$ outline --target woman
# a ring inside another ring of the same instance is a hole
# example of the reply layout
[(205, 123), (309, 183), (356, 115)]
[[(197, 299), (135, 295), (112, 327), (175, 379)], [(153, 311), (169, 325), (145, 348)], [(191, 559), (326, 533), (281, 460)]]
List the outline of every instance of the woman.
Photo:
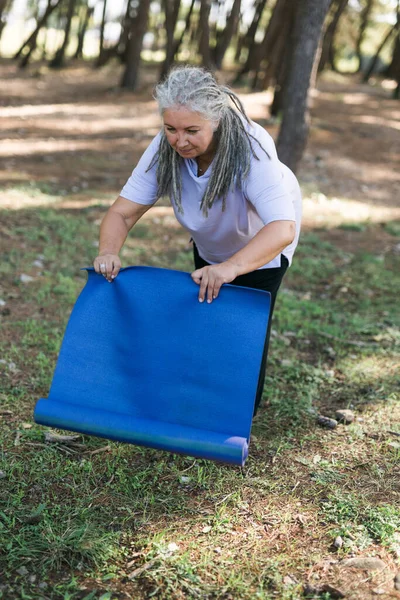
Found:
[[(162, 196), (169, 195), (177, 219), (193, 238), (195, 270), (191, 277), (199, 286), (199, 302), (217, 300), (221, 285), (228, 283), (270, 291), (272, 299), (271, 316), (280, 283), (291, 261), (299, 237), (301, 214), (301, 195), (298, 183), (292, 172), (278, 160), (273, 140), (261, 126), (249, 120), (239, 99), (229, 88), (218, 85), (212, 74), (198, 67), (181, 67), (171, 71), (166, 80), (157, 86), (155, 94), (164, 126), (144, 153), (118, 198), (108, 211), (101, 224), (99, 254), (94, 261), (94, 269), (110, 282), (118, 275), (121, 265), (118, 255), (130, 230), (140, 218)], [(270, 330), (270, 318), (255, 405), (255, 415), (262, 396)]]

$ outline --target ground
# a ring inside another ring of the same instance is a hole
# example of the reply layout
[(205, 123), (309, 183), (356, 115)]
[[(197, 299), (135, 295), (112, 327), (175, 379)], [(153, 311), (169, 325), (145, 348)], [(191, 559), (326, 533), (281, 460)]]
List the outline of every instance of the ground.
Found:
[[(400, 175), (400, 104), (391, 98), (388, 82), (364, 86), (353, 77), (325, 76), (313, 95), (310, 141), (298, 173), (304, 197), (304, 224), (299, 248), (280, 295), (275, 316), (263, 406), (255, 420), (249, 458), (244, 470), (83, 436), (73, 440), (46, 442), (45, 429), (33, 423), (32, 412), (36, 398), (47, 396), (61, 340), (72, 307), (85, 279), (79, 268), (90, 265), (96, 253), (98, 229), (102, 216), (121, 188), (140, 155), (160, 127), (151, 91), (156, 76), (152, 67), (143, 72), (141, 93), (135, 94), (118, 90), (119, 69), (115, 64), (99, 72), (81, 64), (56, 73), (37, 66), (22, 74), (11, 61), (0, 65), (1, 166), (0, 218), (0, 356), (2, 437), (0, 511), (0, 598), (110, 599), (119, 598), (297, 599), (302, 598), (400, 598), (393, 579), (400, 570), (400, 469), (399, 349)], [(161, 202), (133, 229), (122, 254), (124, 264), (146, 264), (189, 271), (192, 267), (188, 236), (177, 224), (167, 202)], [(279, 126), (268, 118), (269, 93), (251, 94), (238, 90), (250, 114), (276, 136)], [(339, 407), (355, 411), (355, 422), (329, 430), (316, 425), (317, 414), (333, 417)], [(344, 563), (350, 558), (379, 557), (384, 569), (355, 568)]]

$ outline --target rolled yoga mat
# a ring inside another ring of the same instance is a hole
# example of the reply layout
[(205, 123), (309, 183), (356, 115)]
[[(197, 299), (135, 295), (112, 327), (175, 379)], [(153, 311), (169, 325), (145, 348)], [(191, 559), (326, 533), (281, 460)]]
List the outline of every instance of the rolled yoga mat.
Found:
[(151, 267), (130, 267), (122, 269), (112, 284), (88, 268), (88, 280), (74, 307), (65, 332), (48, 399), (40, 399), (35, 405), (34, 420), (40, 424), (135, 444), (243, 466), (247, 456), (257, 386), (270, 309), (270, 294), (264, 291), (224, 284), (217, 299), (210, 304), (198, 301), (199, 288), (187, 273)]

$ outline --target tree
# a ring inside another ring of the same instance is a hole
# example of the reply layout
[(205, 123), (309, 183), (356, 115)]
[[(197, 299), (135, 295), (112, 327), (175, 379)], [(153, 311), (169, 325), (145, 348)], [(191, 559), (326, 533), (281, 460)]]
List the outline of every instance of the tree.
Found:
[(251, 23), (247, 31), (244, 35), (239, 38), (236, 51), (235, 60), (238, 63), (243, 49), (247, 48), (247, 58), (253, 50), (256, 42), (255, 41), (256, 35), (267, 0), (254, 0), (254, 15)]
[(4, 28), (6, 24), (6, 21), (7, 15), (11, 8), (12, 0), (0, 0), (0, 39)]
[(86, 5), (81, 12), (82, 13), (81, 18), (80, 24), (78, 30), (78, 42), (76, 51), (74, 55), (74, 59), (79, 59), (83, 57), (83, 52), (84, 40), (88, 25), (94, 11), (94, 6), (92, 7), (86, 4)]
[(126, 64), (121, 83), (121, 87), (135, 90), (137, 86), (140, 58), (144, 36), (146, 32), (148, 21), (150, 5), (150, 0), (140, 0), (136, 15), (131, 18), (126, 51)]
[(107, 0), (103, 0), (102, 20), (101, 23), (100, 29), (99, 44), (99, 49), (98, 60), (100, 60), (104, 50), (104, 35), (106, 22), (107, 6)]
[(49, 65), (52, 68), (60, 68), (64, 66), (65, 57), (65, 53), (69, 43), (71, 28), (72, 20), (74, 13), (77, 0), (68, 0), (68, 4), (66, 18), (65, 28), (63, 41)]
[(332, 70), (335, 70), (334, 47), (334, 37), (341, 17), (348, 3), (348, 0), (333, 0), (333, 15), (326, 29), (322, 44), (321, 54), (319, 59), (318, 72), (322, 72), (327, 64), (329, 64)]
[[(59, 6), (63, 0), (47, 0), (47, 6), (42, 16), (37, 22), (37, 25), (35, 29), (25, 42), (21, 46), (12, 59), (18, 59), (23, 53), (23, 57), (21, 61), (20, 66), (22, 68), (26, 67), (31, 56), (37, 45), (37, 41), (38, 35), (41, 29), (46, 26), (46, 24), (50, 16)], [(26, 53), (23, 52), (27, 49)]]
[(226, 52), (233, 37), (236, 33), (238, 27), (241, 4), (241, 0), (233, 0), (233, 3), (231, 11), (226, 21), (226, 25), (221, 35), (218, 37), (216, 46), (214, 50), (214, 63), (217, 69), (220, 69)]
[(200, 29), (199, 48), (199, 52), (202, 58), (202, 62), (203, 66), (209, 69), (212, 67), (212, 63), (210, 45), (210, 34), (209, 21), (211, 9), (211, 0), (201, 0), (200, 8), (199, 25)]
[(356, 45), (356, 53), (359, 61), (358, 68), (358, 73), (361, 69), (362, 59), (361, 47), (365, 36), (365, 33), (372, 10), (374, 4), (374, 0), (366, 0), (363, 8), (361, 14), (360, 25)]
[(174, 60), (175, 53), (174, 36), (176, 25), (178, 18), (181, 0), (163, 0), (163, 4), (165, 16), (166, 44), (165, 50), (166, 54), (160, 73), (160, 80), (166, 75)]
[(295, 171), (302, 156), (307, 140), (309, 128), (308, 93), (313, 66), (325, 18), (332, 0), (298, 0), (296, 12), (294, 35), (294, 42), (288, 68), (287, 84), (285, 88), (283, 100), (283, 118), (277, 142), (277, 150), (281, 161)]
[(398, 9), (397, 14), (397, 19), (395, 25), (392, 27), (390, 27), (383, 39), (377, 50), (375, 55), (371, 61), (363, 76), (363, 82), (367, 83), (375, 69), (379, 56), (383, 49), (393, 37), (399, 33), (400, 27), (400, 13)]
[(189, 32), (190, 28), (191, 19), (194, 7), (196, 0), (192, 0), (186, 16), (185, 25), (180, 37), (175, 41), (174, 46), (174, 61), (176, 57), (183, 42), (185, 35)]

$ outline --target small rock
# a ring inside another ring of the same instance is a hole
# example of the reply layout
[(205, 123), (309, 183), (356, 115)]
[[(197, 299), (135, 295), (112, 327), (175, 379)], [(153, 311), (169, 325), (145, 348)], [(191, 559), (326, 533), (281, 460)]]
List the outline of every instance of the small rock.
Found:
[(396, 442), (389, 442), (386, 444), (390, 447), (395, 449), (396, 450), (400, 449), (400, 443)]
[(168, 552), (173, 553), (179, 550), (179, 546), (174, 542), (170, 543), (169, 542), (167, 549), (168, 547)]
[(377, 588), (379, 589), (373, 589), (371, 590), (373, 594), (377, 595), (381, 595), (385, 594), (385, 590), (381, 589)]
[(328, 346), (324, 348), (324, 349), (328, 355), (332, 358), (335, 358), (336, 356), (336, 351), (330, 346)]
[(354, 412), (348, 409), (341, 409), (336, 411), (335, 416), (338, 422), (346, 424), (350, 424), (351, 423), (355, 420), (355, 416)]
[(32, 264), (32, 266), (34, 266), (38, 268), (43, 268), (44, 266), (43, 262), (39, 260), (35, 260)]
[(34, 278), (30, 276), (25, 274), (21, 274), (20, 277), (20, 281), (23, 283), (29, 283), (35, 280), (34, 279)]
[(32, 585), (33, 584), (36, 582), (37, 576), (33, 574), (34, 575), (30, 575), (29, 577), (29, 581)]
[(399, 591), (400, 591), (400, 572), (399, 572), (395, 575), (394, 580), (394, 588)]
[(335, 429), (337, 427), (338, 423), (336, 420), (322, 415), (318, 415), (317, 422), (320, 426), (331, 429)]
[(187, 476), (181, 476), (180, 478), (180, 482), (182, 483), (186, 483), (190, 482), (191, 478)]
[(4, 359), (0, 359), (0, 364), (2, 364), (6, 365), (7, 363), (8, 362)]
[(335, 371), (331, 369), (325, 371), (325, 375), (330, 378), (333, 378), (335, 375)]
[(218, 554), (221, 554), (222, 551), (220, 547), (216, 547), (215, 549), (214, 547), (214, 552)]
[(5, 306), (6, 302), (2, 299), (0, 299), (0, 307), (1, 307)]
[(295, 579), (288, 575), (285, 575), (283, 579), (283, 584), (286, 586), (293, 586), (297, 584), (297, 582)]
[(288, 359), (285, 359), (281, 360), (281, 366), (286, 367), (290, 367), (292, 365), (292, 361)]
[(16, 571), (19, 575), (24, 576), (26, 576), (28, 573), (27, 567), (23, 566), (16, 570)]
[(209, 533), (211, 531), (212, 527), (210, 526), (206, 526), (202, 529), (202, 533), (205, 534)]
[(386, 565), (381, 559), (372, 557), (362, 557), (358, 558), (352, 558), (344, 560), (341, 564), (345, 567), (352, 567), (361, 569), (369, 571), (376, 570), (380, 570), (384, 569)]
[(47, 589), (48, 585), (46, 582), (41, 582), (38, 587), (43, 590)]
[(15, 373), (18, 370), (16, 364), (13, 362), (9, 362), (8, 365), (8, 367), (10, 371)]
[(343, 538), (342, 540), (341, 536), (337, 536), (334, 541), (333, 545), (338, 549), (340, 549), (343, 545)]
[(0, 471), (0, 479), (4, 479), (6, 476), (5, 472), (4, 471)]
[(26, 430), (29, 429), (30, 429), (34, 426), (30, 423), (22, 423), (21, 425), (22, 429)]

